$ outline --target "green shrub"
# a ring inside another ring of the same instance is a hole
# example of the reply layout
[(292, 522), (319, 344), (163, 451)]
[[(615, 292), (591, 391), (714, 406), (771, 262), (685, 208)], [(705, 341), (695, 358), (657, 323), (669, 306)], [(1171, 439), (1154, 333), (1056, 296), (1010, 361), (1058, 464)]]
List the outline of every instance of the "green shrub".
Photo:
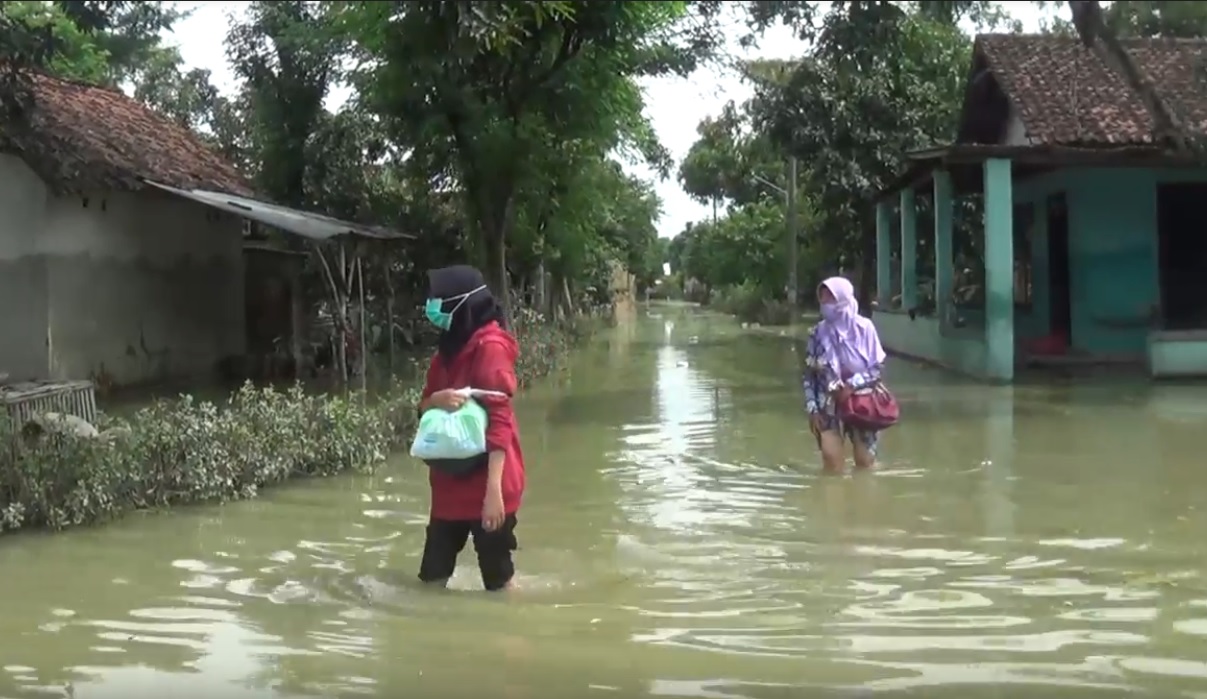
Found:
[(744, 321), (768, 325), (786, 325), (791, 323), (795, 315), (794, 308), (786, 301), (772, 297), (766, 290), (748, 282), (743, 284), (715, 290), (710, 303), (710, 307), (725, 313), (729, 313)]
[[(60, 529), (107, 520), (129, 511), (254, 497), (261, 488), (298, 476), (324, 476), (355, 470), (372, 470), (393, 450), (408, 442), (415, 424), (420, 389), (397, 382), (375, 394), (307, 394), (299, 385), (283, 391), (246, 384), (221, 405), (187, 396), (157, 402), (124, 419), (103, 418), (100, 438), (50, 432), (34, 440), (24, 439), (6, 415), (0, 415), (0, 532), (26, 528)], [(591, 327), (581, 322), (551, 324), (530, 311), (521, 311), (512, 324), (522, 349), (517, 371), (522, 385), (559, 369), (573, 342)]]
[(670, 275), (663, 277), (649, 290), (648, 298), (652, 300), (684, 300), (684, 282), (681, 273), (675, 273)]

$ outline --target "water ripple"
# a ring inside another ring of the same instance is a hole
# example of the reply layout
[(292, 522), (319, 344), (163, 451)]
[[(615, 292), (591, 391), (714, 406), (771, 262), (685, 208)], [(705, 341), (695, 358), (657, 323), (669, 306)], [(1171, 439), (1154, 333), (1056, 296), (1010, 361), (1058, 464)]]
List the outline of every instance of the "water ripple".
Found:
[(912, 416), (885, 437), (883, 471), (846, 478), (823, 478), (800, 411), (795, 358), (785, 344), (743, 336), (728, 320), (666, 312), (662, 320), (594, 347), (565, 384), (537, 389), (518, 401), (532, 486), (518, 528), (519, 591), (484, 596), (470, 544), (445, 592), (424, 588), (415, 581), (427, 518), (423, 469), (402, 457), (377, 474), (302, 483), (266, 493), (264, 499), (139, 518), (54, 537), (10, 537), (0, 549), (6, 580), (0, 611), (6, 645), (0, 697), (123, 697), (162, 693), (186, 699), (230, 695), (254, 699), (404, 694), (539, 699), (585, 694), (750, 699), (906, 694), (941, 698), (987, 693), (1061, 697), (1146, 696), (1207, 698), (1207, 585), (1200, 574), (1207, 509), (1197, 505), (1207, 478), (1168, 445), (1194, 445), (1194, 430), (1152, 421), (1140, 395), (1128, 397), (1128, 410), (1099, 411), (1102, 395), (1077, 396), (1078, 387), (1017, 389), (1007, 401), (997, 389), (945, 384), (939, 375), (897, 364), (889, 368)]

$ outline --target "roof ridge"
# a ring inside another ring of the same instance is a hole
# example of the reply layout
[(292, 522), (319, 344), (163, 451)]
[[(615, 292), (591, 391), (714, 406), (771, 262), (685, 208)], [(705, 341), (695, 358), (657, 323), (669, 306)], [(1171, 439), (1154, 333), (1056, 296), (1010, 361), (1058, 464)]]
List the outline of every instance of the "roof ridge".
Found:
[[(1128, 88), (1124, 79), (1097, 50), (1087, 48), (1077, 37), (1040, 34), (1000, 34), (979, 34), (974, 45), (974, 68), (988, 68), (997, 85), (1017, 111), (1029, 138), (1040, 144), (1053, 145), (1079, 142), (1099, 145), (1151, 144), (1154, 139), (1152, 117), (1137, 94)], [(1207, 92), (1189, 77), (1196, 74), (1207, 53), (1207, 38), (1137, 37), (1120, 41), (1163, 102), (1188, 125), (1207, 124)], [(965, 101), (965, 109), (980, 110), (987, 107)]]
[[(1078, 36), (1036, 32), (1019, 33), (1005, 32), (985, 32), (974, 35), (974, 43), (983, 39), (1024, 41), (1031, 40), (1042, 40), (1056, 42), (1082, 43)], [(1207, 45), (1207, 37), (1173, 37), (1157, 36), (1155, 37), (1118, 37), (1120, 43), (1147, 44), (1174, 43)]]
[[(24, 73), (33, 78), (39, 80), (71, 87), (79, 87), (99, 90), (121, 94), (125, 94), (118, 86), (96, 83), (74, 78), (68, 78), (52, 74), (48, 70), (34, 67), (21, 67), (16, 70), (17, 73)], [(0, 63), (0, 70), (4, 69), (4, 65)]]

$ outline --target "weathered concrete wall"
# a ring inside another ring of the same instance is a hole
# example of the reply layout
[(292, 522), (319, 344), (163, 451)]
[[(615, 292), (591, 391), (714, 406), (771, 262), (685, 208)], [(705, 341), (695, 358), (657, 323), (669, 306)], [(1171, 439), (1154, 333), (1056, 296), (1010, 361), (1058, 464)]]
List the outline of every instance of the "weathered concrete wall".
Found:
[(243, 353), (245, 343), (242, 240), (240, 220), (161, 192), (143, 192), (54, 197), (46, 205), (45, 229), (37, 250), (45, 259), (49, 309), (49, 365), (52, 378), (102, 377), (106, 381), (124, 385), (209, 374), (224, 355)]
[(911, 319), (907, 313), (898, 311), (875, 311), (872, 316), (883, 346), (890, 353), (928, 362), (979, 378), (985, 377), (987, 372), (987, 348), (982, 334), (974, 330), (957, 330), (948, 335), (943, 335), (938, 318), (919, 316)]
[(44, 260), (36, 256), (36, 243), (44, 227), (48, 190), (39, 178), (18, 158), (0, 153), (0, 319), (4, 320), (0, 334), (0, 374), (7, 373), (13, 379), (45, 377), (48, 367), (47, 342), (47, 274)]
[(636, 278), (622, 265), (614, 261), (610, 265), (611, 272), (610, 287), (613, 306), (613, 315), (618, 318), (630, 318), (636, 315)]
[(1207, 330), (1188, 330), (1186, 331), (1158, 331), (1149, 333), (1147, 353), (1149, 373), (1154, 378), (1198, 378), (1207, 377)]

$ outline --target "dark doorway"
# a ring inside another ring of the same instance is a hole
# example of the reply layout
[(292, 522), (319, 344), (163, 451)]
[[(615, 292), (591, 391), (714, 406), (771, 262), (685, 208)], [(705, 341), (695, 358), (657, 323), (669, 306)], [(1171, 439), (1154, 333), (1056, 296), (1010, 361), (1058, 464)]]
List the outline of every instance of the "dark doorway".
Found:
[(1157, 188), (1157, 230), (1159, 249), (1159, 281), (1162, 313), (1165, 328), (1172, 330), (1207, 328), (1207, 248), (1207, 184), (1201, 183), (1160, 184)]
[(1062, 338), (1066, 346), (1071, 345), (1071, 284), (1068, 211), (1065, 193), (1059, 193), (1048, 197), (1047, 216), (1050, 332), (1052, 336)]

